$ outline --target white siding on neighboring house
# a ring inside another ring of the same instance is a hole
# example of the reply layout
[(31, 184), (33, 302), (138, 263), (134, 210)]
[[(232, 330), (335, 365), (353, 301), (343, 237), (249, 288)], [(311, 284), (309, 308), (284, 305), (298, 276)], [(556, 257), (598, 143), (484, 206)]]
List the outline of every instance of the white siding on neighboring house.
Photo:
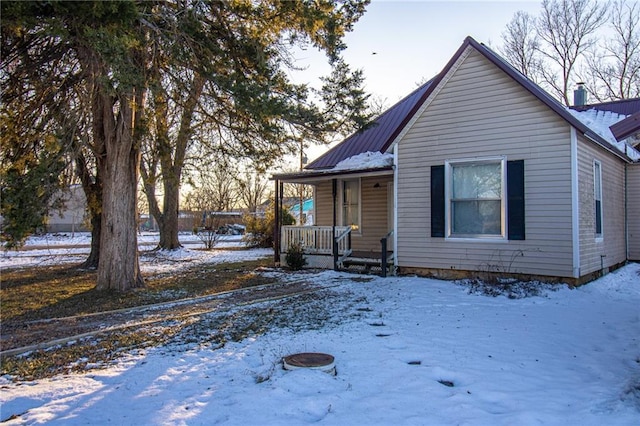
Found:
[(627, 197), (628, 195), (627, 206), (628, 240), (629, 252), (628, 256), (629, 260), (640, 261), (640, 163), (636, 163), (627, 165)]
[[(397, 200), (397, 258), (399, 267), (451, 270), (505, 272), (564, 277), (572, 277), (571, 190), (570, 161), (570, 126), (540, 101), (473, 49), (458, 66), (427, 101), (426, 108), (398, 142)], [(524, 160), (526, 211), (526, 241), (505, 241), (457, 240), (431, 237), (430, 167), (458, 160), (506, 155), (506, 160)]]
[(56, 199), (61, 201), (61, 209), (51, 209), (46, 221), (46, 227), (49, 232), (72, 232), (89, 231), (85, 222), (86, 202), (85, 193), (80, 185), (72, 185), (64, 191), (56, 195)]
[[(578, 168), (580, 237), (580, 274), (585, 275), (622, 262), (626, 260), (624, 215), (625, 205), (624, 171), (625, 163), (605, 150), (586, 140), (582, 135), (578, 137)], [(594, 162), (598, 163), (601, 171), (602, 189), (602, 237), (596, 236), (595, 177)]]

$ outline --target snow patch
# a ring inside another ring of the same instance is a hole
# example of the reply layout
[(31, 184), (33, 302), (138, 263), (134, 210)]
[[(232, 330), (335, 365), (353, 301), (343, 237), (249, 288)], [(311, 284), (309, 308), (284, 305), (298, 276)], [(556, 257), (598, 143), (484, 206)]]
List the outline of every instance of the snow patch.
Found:
[(595, 132), (597, 134), (613, 145), (617, 149), (621, 152), (626, 154), (635, 161), (640, 160), (640, 153), (635, 149), (623, 141), (617, 141), (609, 127), (626, 118), (626, 116), (609, 111), (603, 111), (594, 109), (590, 109), (585, 111), (576, 111), (572, 109), (567, 109), (572, 115)]
[(358, 170), (375, 168), (386, 167), (393, 165), (393, 154), (367, 151), (363, 153), (358, 154), (341, 161), (332, 170)]

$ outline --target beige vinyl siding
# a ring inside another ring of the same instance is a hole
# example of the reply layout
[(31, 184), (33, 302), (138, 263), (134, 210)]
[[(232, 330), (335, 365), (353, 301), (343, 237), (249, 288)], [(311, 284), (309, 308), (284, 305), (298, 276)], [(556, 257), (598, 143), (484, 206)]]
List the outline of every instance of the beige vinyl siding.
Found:
[(318, 226), (333, 226), (333, 207), (332, 184), (331, 180), (329, 180), (324, 182), (317, 184), (315, 188), (314, 201), (314, 206), (316, 215), (314, 224)]
[(627, 195), (628, 197), (627, 206), (628, 240), (629, 254), (628, 256), (629, 260), (640, 261), (640, 163), (627, 165)]
[(367, 251), (380, 252), (381, 248), (380, 241), (388, 232), (388, 223), (387, 218), (388, 214), (387, 203), (387, 183), (393, 181), (393, 175), (375, 177), (361, 178), (361, 228), (360, 232), (354, 232), (352, 236), (352, 249), (360, 251)]
[[(571, 189), (570, 162), (570, 126), (537, 99), (470, 47), (471, 52), (454, 71), (441, 89), (428, 103), (426, 108), (398, 143), (398, 203), (397, 207), (398, 233), (398, 266), (405, 267), (476, 271), (491, 271), (566, 277), (572, 277)], [(497, 241), (459, 240), (430, 237), (430, 166), (444, 164), (446, 160), (456, 160), (506, 155), (506, 160), (524, 160), (526, 209), (526, 241)]]
[[(352, 232), (352, 250), (380, 252), (380, 241), (388, 232), (388, 222), (387, 191), (388, 183), (393, 181), (393, 175), (382, 175), (384, 176), (366, 177), (360, 178), (360, 230)], [(329, 226), (333, 225), (332, 187), (331, 180), (316, 185), (316, 214), (317, 218), (316, 225), (321, 226)], [(341, 213), (339, 208), (337, 215), (338, 225), (341, 225)], [(339, 187), (342, 180), (338, 180)]]
[[(578, 137), (578, 169), (580, 234), (580, 274), (585, 275), (622, 262), (626, 260), (624, 213), (625, 206), (624, 197), (624, 163), (613, 155), (589, 142), (582, 136)], [(599, 161), (601, 165), (602, 187), (602, 239), (595, 238), (594, 160)]]

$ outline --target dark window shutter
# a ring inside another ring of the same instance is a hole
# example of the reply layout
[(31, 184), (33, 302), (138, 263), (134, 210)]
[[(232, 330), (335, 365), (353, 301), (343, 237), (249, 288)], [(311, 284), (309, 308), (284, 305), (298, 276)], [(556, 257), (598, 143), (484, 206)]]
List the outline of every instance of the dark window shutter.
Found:
[(507, 200), (508, 222), (508, 240), (525, 240), (525, 211), (524, 160), (507, 161)]
[(596, 228), (595, 232), (599, 237), (602, 233), (602, 216), (601, 201), (596, 199), (595, 202), (595, 208)]
[(439, 165), (437, 166), (431, 166), (431, 180), (430, 184), (431, 192), (431, 237), (435, 237), (444, 238), (445, 234), (445, 172), (444, 165)]

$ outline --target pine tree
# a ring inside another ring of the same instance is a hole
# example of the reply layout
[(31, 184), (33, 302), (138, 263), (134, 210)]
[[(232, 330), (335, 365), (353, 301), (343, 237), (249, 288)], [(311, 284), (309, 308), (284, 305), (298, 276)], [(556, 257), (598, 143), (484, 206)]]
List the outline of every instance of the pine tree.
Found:
[[(252, 1), (179, 1), (153, 2), (129, 0), (117, 2), (86, 1), (1, 2), (2, 51), (1, 82), (11, 92), (19, 93), (33, 100), (29, 113), (50, 126), (60, 125), (55, 119), (64, 116), (64, 108), (76, 109), (90, 120), (90, 134), (77, 139), (95, 159), (89, 162), (96, 167), (95, 183), (99, 184), (101, 227), (97, 288), (124, 291), (144, 285), (139, 269), (136, 233), (136, 194), (143, 146), (153, 147), (159, 156), (160, 170), (165, 188), (168, 217), (176, 214), (180, 180), (188, 146), (194, 134), (194, 118), (223, 137), (224, 149), (255, 159), (272, 159), (297, 147), (300, 136), (321, 139), (322, 133), (331, 127), (319, 106), (310, 101), (310, 91), (304, 86), (292, 84), (283, 68), (290, 64), (285, 45), (306, 44), (325, 51), (330, 63), (338, 63), (344, 35), (364, 12), (367, 1), (348, 0), (337, 3), (327, 0), (310, 2)], [(2, 118), (20, 134), (29, 128), (28, 120), (7, 114)], [(171, 126), (163, 109), (167, 102), (175, 102), (180, 119), (179, 125)], [(36, 80), (40, 73), (49, 76), (50, 80)], [(167, 243), (172, 247), (176, 243), (170, 235)]]

